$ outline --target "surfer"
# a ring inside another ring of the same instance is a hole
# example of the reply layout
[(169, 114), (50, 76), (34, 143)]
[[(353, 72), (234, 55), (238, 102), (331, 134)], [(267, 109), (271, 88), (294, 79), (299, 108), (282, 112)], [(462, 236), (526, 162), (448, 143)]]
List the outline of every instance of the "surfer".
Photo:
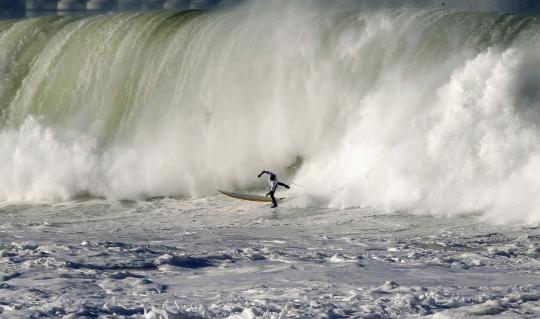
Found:
[(270, 196), (272, 200), (273, 204), (270, 208), (274, 208), (278, 206), (274, 194), (278, 186), (282, 186), (289, 190), (290, 186), (287, 185), (278, 181), (277, 176), (277, 175), (271, 172), (267, 171), (262, 171), (258, 176), (259, 179), (263, 174), (267, 174), (269, 175), (268, 180), (270, 187), (270, 192), (265, 195), (267, 196), (271, 195)]

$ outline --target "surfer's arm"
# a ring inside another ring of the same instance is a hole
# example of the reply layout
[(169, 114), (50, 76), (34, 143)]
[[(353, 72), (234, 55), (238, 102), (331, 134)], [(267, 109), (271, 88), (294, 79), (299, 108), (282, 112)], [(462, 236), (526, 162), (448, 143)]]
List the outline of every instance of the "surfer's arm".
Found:
[(278, 182), (278, 185), (285, 187), (287, 189), (291, 188), (290, 187), (290, 186), (285, 184), (281, 182)]
[(258, 175), (259, 179), (263, 174), (273, 175), (277, 175), (272, 172), (264, 170), (265, 171), (263, 171)]

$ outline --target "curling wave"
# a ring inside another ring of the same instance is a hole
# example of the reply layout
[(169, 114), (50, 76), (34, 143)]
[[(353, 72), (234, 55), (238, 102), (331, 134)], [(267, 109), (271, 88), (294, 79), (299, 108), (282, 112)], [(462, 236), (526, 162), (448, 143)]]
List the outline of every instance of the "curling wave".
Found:
[(327, 5), (253, 2), (231, 10), (146, 13), (88, 17), (55, 17), (0, 22), (0, 105), (3, 125), (0, 134), (0, 199), (22, 201), (67, 199), (83, 194), (113, 198), (134, 199), (160, 195), (202, 196), (213, 192), (217, 187), (239, 188), (252, 186), (254, 176), (263, 168), (280, 171), (302, 157), (302, 166), (289, 177), (311, 191), (302, 204), (338, 207), (367, 206), (447, 215), (481, 211), (490, 222), (538, 223), (540, 219), (540, 181), (535, 174), (540, 171), (540, 135), (536, 126), (540, 121), (540, 26), (536, 17), (421, 9), (348, 10)]

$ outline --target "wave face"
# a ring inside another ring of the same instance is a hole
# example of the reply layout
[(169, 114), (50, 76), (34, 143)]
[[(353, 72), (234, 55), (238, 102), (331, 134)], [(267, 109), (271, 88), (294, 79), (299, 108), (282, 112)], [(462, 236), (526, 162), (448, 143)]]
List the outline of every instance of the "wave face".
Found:
[(0, 139), (0, 199), (11, 201), (64, 200), (84, 194), (118, 199), (133, 199), (162, 195), (199, 196), (212, 193), (218, 188), (251, 188), (260, 169), (281, 171), (301, 157), (302, 166), (288, 177), (309, 190), (302, 204), (345, 208), (359, 206), (440, 214), (482, 212), (487, 220), (500, 223), (537, 223), (540, 219), (540, 134), (536, 125), (540, 122), (540, 25), (537, 17), (419, 9), (347, 10), (314, 4), (269, 3), (260, 1), (227, 11), (207, 12), (198, 11), (133, 14), (87, 17), (51, 17), (0, 23), (0, 101), (2, 128)]

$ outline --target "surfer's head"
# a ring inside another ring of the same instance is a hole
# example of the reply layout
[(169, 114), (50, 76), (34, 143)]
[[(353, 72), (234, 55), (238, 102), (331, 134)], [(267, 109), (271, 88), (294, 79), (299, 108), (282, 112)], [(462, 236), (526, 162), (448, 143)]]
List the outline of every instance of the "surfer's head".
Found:
[(269, 179), (273, 181), (274, 180), (276, 179), (276, 175), (272, 175), (274, 174), (270, 175)]

